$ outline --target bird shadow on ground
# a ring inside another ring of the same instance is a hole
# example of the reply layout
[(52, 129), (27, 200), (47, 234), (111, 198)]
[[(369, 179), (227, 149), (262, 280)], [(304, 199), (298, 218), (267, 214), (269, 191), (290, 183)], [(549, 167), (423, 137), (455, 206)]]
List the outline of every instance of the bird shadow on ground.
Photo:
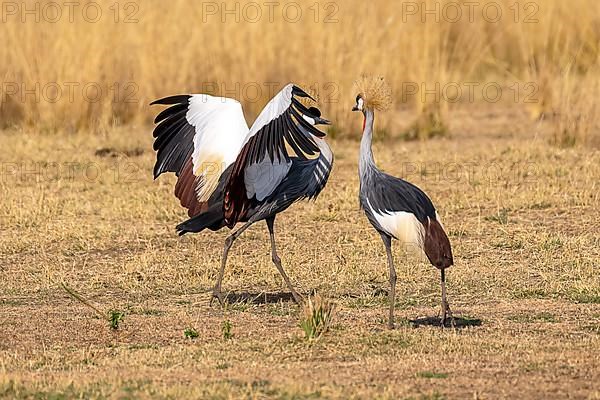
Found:
[(270, 304), (282, 302), (294, 302), (293, 296), (291, 292), (277, 292), (273, 293), (261, 292), (251, 292), (245, 291), (243, 292), (232, 292), (228, 293), (226, 297), (226, 301), (230, 304), (239, 303), (262, 304)]
[[(457, 329), (463, 329), (469, 327), (477, 327), (482, 325), (482, 321), (481, 319), (466, 317), (454, 317), (454, 327)], [(424, 317), (422, 318), (417, 318), (409, 321), (414, 327), (431, 326), (441, 327), (441, 317)], [(446, 321), (445, 327), (451, 327), (450, 320)]]

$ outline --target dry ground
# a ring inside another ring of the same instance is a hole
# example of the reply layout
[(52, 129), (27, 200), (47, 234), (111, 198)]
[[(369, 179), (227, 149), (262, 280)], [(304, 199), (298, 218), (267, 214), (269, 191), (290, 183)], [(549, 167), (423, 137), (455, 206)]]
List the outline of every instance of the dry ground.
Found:
[[(357, 141), (331, 141), (337, 158), (330, 184), (316, 203), (300, 203), (277, 219), (280, 254), (290, 275), (305, 294), (316, 290), (336, 302), (337, 314), (331, 331), (315, 343), (307, 343), (298, 324), (299, 309), (286, 299), (286, 289), (271, 262), (265, 224), (250, 229), (234, 246), (223, 286), (236, 294), (255, 294), (257, 299), (236, 301), (225, 310), (208, 306), (206, 292), (213, 283), (226, 231), (178, 238), (173, 227), (186, 216), (172, 195), (173, 178), (150, 179), (153, 157), (149, 127), (113, 130), (108, 136), (49, 136), (6, 132), (0, 134), (2, 208), (0, 212), (0, 398), (126, 398), (131, 397), (212, 398), (600, 398), (600, 255), (599, 210), (600, 152), (584, 149), (560, 149), (547, 145), (544, 129), (516, 114), (502, 117), (486, 110), (453, 114), (451, 138), (420, 142), (401, 142), (389, 137), (375, 143), (375, 158), (387, 171), (408, 178), (426, 190), (435, 201), (453, 243), (456, 265), (449, 272), (449, 301), (466, 326), (455, 331), (426, 325), (424, 318), (438, 315), (439, 274), (425, 262), (396, 250), (399, 281), (396, 330), (385, 330), (388, 284), (383, 246), (358, 208), (356, 167)], [(115, 332), (89, 308), (69, 297), (59, 284), (65, 282), (103, 310), (119, 309), (127, 315)], [(231, 322), (233, 339), (223, 339), (222, 322)], [(196, 328), (199, 338), (185, 339), (184, 329)]]

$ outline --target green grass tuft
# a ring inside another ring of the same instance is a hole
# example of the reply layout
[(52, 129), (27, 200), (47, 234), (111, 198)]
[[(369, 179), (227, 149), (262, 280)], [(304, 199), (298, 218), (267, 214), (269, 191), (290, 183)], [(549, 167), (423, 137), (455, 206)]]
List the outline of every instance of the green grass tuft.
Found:
[(448, 373), (440, 373), (429, 371), (424, 371), (417, 373), (418, 378), (419, 377), (433, 379), (444, 379), (448, 377)]
[(547, 312), (542, 312), (537, 314), (524, 314), (508, 316), (507, 319), (515, 322), (522, 323), (532, 323), (539, 322), (554, 323), (559, 322), (557, 318), (552, 314)]
[(222, 331), (222, 335), (223, 339), (228, 340), (232, 339), (234, 335), (233, 336), (232, 330), (233, 326), (231, 322), (228, 320), (224, 320), (221, 327)]
[(323, 334), (329, 330), (332, 320), (335, 308), (334, 305), (317, 294), (312, 298), (309, 297), (304, 307), (303, 314), (300, 322), (300, 326), (304, 332), (305, 339), (310, 340), (314, 340), (320, 338)]
[(573, 301), (577, 303), (588, 304), (600, 304), (600, 293), (596, 292), (586, 291), (578, 291), (580, 292), (573, 293), (568, 296)]
[(184, 330), (184, 337), (188, 339), (195, 339), (199, 337), (199, 334), (196, 329), (192, 327), (189, 327)]
[(126, 314), (118, 310), (111, 310), (108, 312), (109, 316), (109, 324), (111, 329), (116, 330), (119, 328), (119, 325), (122, 321)]
[(547, 298), (549, 297), (549, 293), (548, 293), (543, 289), (537, 288), (533, 288), (535, 289), (524, 289), (516, 291), (512, 294), (515, 299), (540, 299)]
[(509, 223), (508, 212), (509, 210), (505, 208), (502, 208), (495, 214), (487, 216), (484, 219), (491, 222), (496, 222), (502, 225), (505, 225)]

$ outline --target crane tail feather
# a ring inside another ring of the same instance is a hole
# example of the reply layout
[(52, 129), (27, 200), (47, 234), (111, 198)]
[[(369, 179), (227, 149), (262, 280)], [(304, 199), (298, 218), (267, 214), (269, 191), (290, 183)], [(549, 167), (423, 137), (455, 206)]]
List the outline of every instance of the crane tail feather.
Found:
[(424, 251), (431, 263), (436, 267), (440, 269), (444, 269), (453, 265), (453, 257), (450, 242), (441, 224), (435, 219), (429, 217), (425, 224), (426, 230), (424, 240)]
[(211, 207), (205, 212), (177, 225), (176, 230), (180, 237), (187, 233), (197, 233), (202, 231), (207, 228), (214, 231), (224, 227), (224, 218), (221, 204), (219, 203)]

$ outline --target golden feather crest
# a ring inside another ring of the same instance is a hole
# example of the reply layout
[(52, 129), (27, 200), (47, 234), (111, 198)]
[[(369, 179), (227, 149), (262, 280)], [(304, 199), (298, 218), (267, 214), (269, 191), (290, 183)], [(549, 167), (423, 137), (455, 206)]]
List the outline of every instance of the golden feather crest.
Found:
[(392, 96), (391, 89), (383, 77), (375, 77), (366, 75), (362, 75), (359, 79), (355, 81), (355, 85), (363, 99), (365, 108), (372, 109), (379, 111), (386, 111), (391, 106), (392, 100)]

